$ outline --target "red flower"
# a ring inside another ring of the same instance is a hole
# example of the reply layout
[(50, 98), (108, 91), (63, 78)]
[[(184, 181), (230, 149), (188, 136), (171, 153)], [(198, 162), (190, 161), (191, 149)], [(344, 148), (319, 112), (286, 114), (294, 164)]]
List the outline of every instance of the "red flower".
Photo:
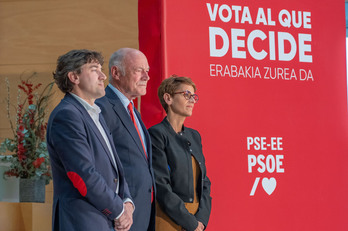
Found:
[(41, 175), (45, 175), (50, 177), (52, 175), (48, 172), (44, 173)]
[(36, 168), (39, 168), (41, 164), (45, 161), (45, 158), (43, 157), (39, 158), (38, 158), (33, 162), (33, 166)]
[(18, 143), (17, 148), (18, 149), (17, 153), (19, 161), (22, 162), (22, 160), (26, 159), (25, 152), (27, 151), (24, 147), (23, 143)]
[[(7, 177), (16, 176), (16, 177), (29, 178), (35, 178), (39, 177), (46, 180), (46, 184), (52, 177), (50, 172), (47, 149), (45, 142), (45, 134), (47, 129), (46, 114), (46, 110), (48, 105), (48, 101), (51, 95), (51, 91), (53, 83), (48, 84), (41, 93), (36, 91), (42, 84), (34, 84), (29, 80), (30, 76), (26, 81), (22, 81), (18, 86), (19, 92), (16, 108), (14, 113), (16, 121), (14, 127), (11, 120), (11, 128), (13, 129), (14, 137), (13, 139), (7, 139), (3, 142), (0, 142), (0, 146), (7, 142), (11, 143), (6, 146), (8, 151), (13, 153), (12, 158), (5, 158), (7, 162), (11, 163), (10, 169), (3, 174)], [(10, 100), (8, 95), (7, 110), (8, 117), (10, 115)], [(7, 79), (8, 93), (9, 96), (9, 84)], [(0, 155), (3, 154), (1, 149)]]
[(26, 151), (24, 147), (23, 143), (19, 143), (17, 147), (18, 148), (18, 152), (22, 153)]
[(18, 127), (17, 134), (18, 140), (19, 142), (23, 140), (24, 136), (25, 136), (23, 132), (24, 131), (24, 127), (25, 126), (21, 125)]
[(45, 138), (45, 134), (47, 129), (47, 123), (43, 124), (42, 124), (40, 128), (39, 135), (42, 140), (46, 139)]
[(9, 170), (5, 172), (4, 171), (4, 175), (8, 176), (9, 177), (13, 176), (18, 177), (19, 176), (18, 171), (17, 173), (14, 169), (10, 169), (12, 170)]

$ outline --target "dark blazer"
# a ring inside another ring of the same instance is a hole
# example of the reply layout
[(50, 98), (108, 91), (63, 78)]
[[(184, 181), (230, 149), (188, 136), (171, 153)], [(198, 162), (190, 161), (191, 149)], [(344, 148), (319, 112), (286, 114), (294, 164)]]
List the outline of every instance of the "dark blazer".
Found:
[[(53, 219), (52, 230), (56, 231), (77, 230), (88, 230), (93, 231), (97, 230), (110, 231), (113, 225), (113, 220), (123, 211), (123, 200), (126, 198), (131, 198), (127, 184), (125, 180), (122, 166), (116, 151), (109, 131), (101, 114), (100, 117), (100, 122), (109, 138), (117, 166), (118, 174), (110, 153), (108, 148), (101, 134), (86, 109), (68, 92), (51, 114), (48, 122), (47, 135), (47, 143), (52, 169), (54, 190), (53, 213)], [(119, 194), (115, 193), (118, 180), (119, 182)]]
[(155, 211), (154, 206), (155, 203), (151, 204), (151, 189), (155, 187), (153, 170), (152, 169), (152, 155), (151, 140), (147, 130), (141, 119), (139, 112), (135, 108), (134, 111), (138, 118), (144, 132), (146, 141), (148, 160), (146, 159), (140, 139), (135, 127), (128, 113), (120, 100), (110, 87), (105, 87), (106, 95), (96, 101), (96, 102), (101, 109), (106, 122), (112, 134), (116, 148), (125, 171), (125, 175), (135, 207), (135, 210), (133, 214), (133, 224), (130, 230), (137, 231), (154, 230)]
[[(179, 135), (175, 132), (166, 118), (162, 122), (150, 128), (149, 132), (151, 136), (153, 148), (153, 166), (155, 174), (157, 191), (157, 200), (160, 206), (167, 215), (176, 223), (188, 231), (192, 231), (196, 229), (199, 221), (203, 223), (205, 227), (207, 226), (211, 210), (210, 181), (206, 174), (205, 159), (202, 152), (201, 136), (196, 130), (185, 127)], [(192, 165), (191, 156), (192, 154), (199, 164), (201, 172), (200, 176), (198, 180), (197, 188), (199, 200), (199, 208), (196, 214), (190, 214), (185, 207), (184, 203), (188, 203), (193, 202), (194, 194)]]

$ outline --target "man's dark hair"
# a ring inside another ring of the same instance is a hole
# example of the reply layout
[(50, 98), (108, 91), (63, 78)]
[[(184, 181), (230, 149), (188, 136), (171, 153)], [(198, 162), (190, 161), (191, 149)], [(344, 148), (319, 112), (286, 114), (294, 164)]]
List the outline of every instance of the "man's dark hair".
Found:
[(73, 89), (73, 83), (69, 80), (68, 75), (69, 72), (76, 72), (76, 74), (81, 74), (81, 67), (85, 64), (93, 62), (100, 63), (98, 64), (103, 65), (104, 59), (100, 52), (83, 49), (79, 50), (72, 50), (65, 54), (59, 57), (57, 61), (57, 66), (55, 71), (53, 75), (55, 82), (60, 90), (64, 93), (71, 92)]

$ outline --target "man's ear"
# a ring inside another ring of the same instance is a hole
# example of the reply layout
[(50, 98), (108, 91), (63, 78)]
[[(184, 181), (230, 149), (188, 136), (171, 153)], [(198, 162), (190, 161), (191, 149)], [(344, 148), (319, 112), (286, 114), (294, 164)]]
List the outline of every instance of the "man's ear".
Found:
[(164, 93), (163, 98), (165, 102), (169, 105), (171, 105), (173, 100), (171, 95), (168, 93)]
[(79, 84), (79, 76), (74, 72), (69, 72), (68, 75), (69, 80), (73, 83), (75, 84)]
[(120, 68), (116, 66), (112, 66), (111, 68), (111, 72), (112, 78), (116, 80), (120, 80), (121, 74)]

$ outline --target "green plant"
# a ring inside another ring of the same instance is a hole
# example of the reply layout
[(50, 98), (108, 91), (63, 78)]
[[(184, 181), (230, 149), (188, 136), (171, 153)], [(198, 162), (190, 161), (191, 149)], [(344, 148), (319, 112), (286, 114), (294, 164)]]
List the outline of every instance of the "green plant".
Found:
[[(4, 177), (15, 177), (31, 179), (44, 179), (47, 185), (52, 178), (51, 174), (49, 157), (45, 138), (47, 126), (47, 110), (48, 102), (52, 94), (52, 89), (54, 82), (50, 83), (38, 94), (38, 89), (43, 85), (40, 83), (35, 85), (31, 82), (31, 78), (37, 73), (33, 73), (26, 81), (22, 80), (18, 87), (17, 103), (15, 107), (16, 115), (15, 124), (13, 124), (13, 119), (11, 115), (10, 85), (8, 79), (6, 79), (7, 91), (7, 114), (13, 134), (13, 138), (6, 138), (0, 145), (0, 162), (10, 163), (9, 170), (4, 172)], [(11, 155), (5, 154), (8, 151)]]

